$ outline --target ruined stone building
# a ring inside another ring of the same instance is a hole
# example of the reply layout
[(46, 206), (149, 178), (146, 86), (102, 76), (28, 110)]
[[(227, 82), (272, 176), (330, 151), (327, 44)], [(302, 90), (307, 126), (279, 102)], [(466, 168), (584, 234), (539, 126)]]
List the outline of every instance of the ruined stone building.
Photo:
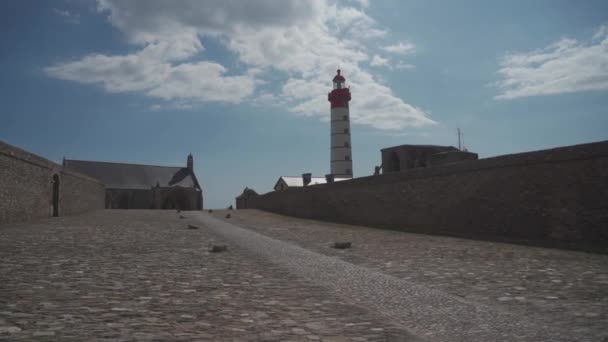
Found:
[(452, 146), (426, 145), (401, 145), (382, 149), (381, 151), (382, 159), (382, 167), (383, 173), (399, 172), (408, 169), (440, 165), (467, 160), (478, 160), (478, 154), (466, 151), (462, 151)]
[(193, 169), (193, 158), (190, 154), (187, 159), (186, 167), (174, 166), (161, 166), (78, 160), (64, 160), (63, 164), (65, 168), (100, 180), (106, 188), (105, 205), (106, 209), (166, 209), (199, 210), (203, 208), (203, 201), (202, 190)]
[(258, 196), (257, 192), (252, 189), (250, 189), (246, 187), (241, 195), (239, 195), (236, 199), (236, 208), (239, 209), (245, 209), (249, 207), (249, 202), (250, 198), (254, 196)]

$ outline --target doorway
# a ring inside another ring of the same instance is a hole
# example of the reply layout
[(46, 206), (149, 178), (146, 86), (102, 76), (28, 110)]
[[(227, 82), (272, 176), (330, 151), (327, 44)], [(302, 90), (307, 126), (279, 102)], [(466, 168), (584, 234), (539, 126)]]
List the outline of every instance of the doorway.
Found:
[(390, 156), (389, 163), (389, 171), (393, 172), (397, 172), (400, 171), (400, 160), (396, 152), (394, 151), (393, 151)]
[(59, 175), (55, 174), (52, 181), (53, 185), (52, 196), (52, 213), (53, 217), (58, 217), (59, 215)]
[(119, 203), (118, 209), (129, 209), (129, 195), (127, 194), (123, 194), (120, 196)]

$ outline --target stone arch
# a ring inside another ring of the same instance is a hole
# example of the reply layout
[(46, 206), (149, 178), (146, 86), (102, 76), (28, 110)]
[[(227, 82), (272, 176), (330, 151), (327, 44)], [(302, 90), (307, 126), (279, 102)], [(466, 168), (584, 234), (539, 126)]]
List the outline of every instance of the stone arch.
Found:
[(52, 178), (52, 216), (54, 217), (58, 217), (59, 215), (59, 191), (60, 179), (58, 174), (54, 174)]

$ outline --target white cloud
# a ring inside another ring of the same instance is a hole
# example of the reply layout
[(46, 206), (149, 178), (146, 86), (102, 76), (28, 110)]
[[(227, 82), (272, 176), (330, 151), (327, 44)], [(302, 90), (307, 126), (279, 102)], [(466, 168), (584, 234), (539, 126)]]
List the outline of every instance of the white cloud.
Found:
[(80, 23), (80, 15), (77, 13), (71, 12), (67, 10), (63, 10), (55, 8), (52, 9), (53, 13), (58, 16), (63, 18), (67, 23), (76, 24)]
[(407, 55), (412, 53), (416, 51), (416, 47), (413, 43), (405, 42), (407, 43), (400, 42), (399, 43), (392, 45), (384, 46), (383, 49), (384, 50), (388, 52), (396, 54)]
[(356, 3), (360, 6), (364, 8), (366, 8), (370, 6), (370, 0), (351, 0), (351, 1)]
[(498, 84), (501, 93), (494, 98), (499, 99), (511, 99), (521, 97), (567, 93), (595, 90), (608, 90), (608, 31), (606, 26), (602, 26), (593, 37), (592, 41), (585, 43), (572, 39), (564, 38), (544, 48), (526, 53), (507, 54), (502, 60), (498, 72), (503, 78)]
[(247, 75), (239, 76), (225, 76), (226, 69), (220, 64), (208, 62), (172, 64), (169, 62), (187, 58), (199, 50), (192, 47), (197, 44), (185, 45), (183, 40), (179, 40), (174, 44), (164, 42), (149, 45), (138, 53), (120, 56), (109, 56), (98, 54), (87, 56), (78, 61), (68, 62), (45, 68), (46, 73), (56, 78), (88, 84), (99, 84), (109, 92), (141, 92), (149, 96), (169, 100), (214, 101), (238, 103), (254, 92), (254, 79)]
[[(367, 2), (363, 0), (357, 8), (337, 1), (321, 0), (263, 0), (251, 1), (229, 0), (185, 0), (178, 2), (169, 2), (162, 0), (98, 0), (98, 10), (108, 17), (110, 23), (124, 33), (130, 43), (140, 47), (139, 51), (124, 55), (91, 54), (74, 61), (70, 61), (47, 67), (46, 72), (53, 77), (88, 84), (99, 84), (108, 92), (137, 92), (155, 98), (189, 104), (207, 101), (237, 102), (248, 101), (256, 105), (280, 105), (295, 113), (323, 118), (328, 115), (329, 107), (327, 96), (336, 67), (342, 68), (354, 94), (351, 106), (353, 122), (385, 129), (401, 129), (405, 127), (419, 127), (434, 123), (425, 111), (406, 103), (364, 68), (363, 62), (369, 61), (370, 45), (388, 33), (364, 12)], [(238, 67), (248, 69), (237, 73), (216, 62), (204, 60), (204, 43), (209, 40), (220, 42), (236, 58)], [(287, 77), (287, 81), (280, 84), (278, 93), (268, 84), (275, 72)]]
[(378, 27), (375, 20), (359, 9), (335, 5), (331, 5), (326, 9), (324, 14), (327, 20), (325, 24), (331, 29), (333, 34), (339, 37), (355, 37), (358, 39), (366, 39), (384, 37), (387, 33), (387, 31)]
[(401, 61), (397, 62), (396, 64), (392, 62), (387, 58), (382, 57), (378, 55), (374, 55), (370, 61), (369, 65), (375, 67), (384, 67), (390, 70), (410, 70), (416, 67), (412, 64)]
[(411, 64), (403, 62), (398, 62), (395, 66), (396, 69), (403, 70), (408, 70), (413, 69), (416, 67), (412, 64)]
[(370, 62), (370, 66), (382, 66), (389, 67), (389, 60), (378, 55), (374, 55), (371, 61)]

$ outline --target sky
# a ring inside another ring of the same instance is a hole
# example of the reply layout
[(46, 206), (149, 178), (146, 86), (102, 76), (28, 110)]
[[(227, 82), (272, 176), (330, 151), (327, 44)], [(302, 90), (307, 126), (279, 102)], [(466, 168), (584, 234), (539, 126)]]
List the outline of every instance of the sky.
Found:
[(456, 128), (462, 128), (466, 149), (478, 153), (480, 158), (608, 139), (608, 0), (518, 0), (502, 1), (476, 0), (447, 1), (441, 0), (173, 0), (59, 0), (55, 1), (9, 0), (0, 3), (0, 140), (60, 163), (63, 158), (176, 166), (185, 165), (188, 153), (194, 154), (195, 171), (203, 187), (206, 208), (228, 207), (246, 186), (262, 193), (270, 191), (278, 177), (309, 172), (318, 177), (329, 173), (329, 104), (327, 97), (337, 68), (341, 69), (353, 96), (350, 105), (354, 177), (370, 176), (380, 161), (380, 149), (401, 144), (457, 145)]

